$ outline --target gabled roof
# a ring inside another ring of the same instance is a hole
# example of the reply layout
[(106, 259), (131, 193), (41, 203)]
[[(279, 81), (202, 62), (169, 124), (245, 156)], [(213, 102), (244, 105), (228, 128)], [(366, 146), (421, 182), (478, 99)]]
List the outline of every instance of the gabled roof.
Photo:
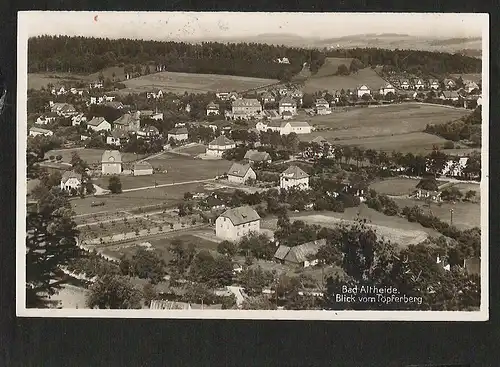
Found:
[(102, 155), (101, 162), (106, 162), (121, 163), (122, 159), (121, 154), (118, 150), (105, 150)]
[(36, 127), (32, 127), (31, 129), (30, 127), (30, 131), (37, 132), (45, 134), (46, 133), (51, 133), (52, 131), (50, 130)]
[(328, 102), (323, 98), (318, 98), (317, 100), (316, 98), (315, 104), (328, 104)]
[(260, 102), (256, 99), (237, 99), (232, 103), (232, 107), (257, 107), (261, 108), (262, 107)]
[(70, 178), (75, 178), (81, 181), (82, 177), (82, 175), (73, 171), (65, 171), (62, 176), (61, 181), (63, 183), (67, 182)]
[(316, 255), (319, 249), (326, 244), (326, 239), (322, 239), (303, 244), (298, 246), (292, 247), (284, 259), (286, 261), (298, 264), (308, 260), (308, 257), (312, 255)]
[(113, 124), (117, 125), (121, 125), (128, 126), (131, 122), (135, 122), (140, 119), (136, 116), (138, 115), (133, 116), (129, 113), (126, 113), (120, 117), (113, 122)]
[(215, 102), (211, 102), (207, 105), (207, 109), (219, 109), (219, 104), (213, 103)]
[(180, 128), (175, 128), (169, 131), (168, 134), (171, 135), (175, 135), (188, 134), (188, 131), (186, 127), (182, 127)]
[(233, 208), (226, 211), (219, 216), (224, 217), (229, 219), (235, 226), (255, 221), (260, 220), (260, 216), (252, 207), (248, 206), (243, 206), (241, 207)]
[(87, 122), (87, 125), (95, 126), (99, 126), (101, 123), (106, 122), (107, 122), (104, 117), (95, 117), (91, 119), (91, 120)]
[(279, 103), (280, 106), (284, 104), (293, 104), (291, 105), (296, 106), (296, 101), (292, 98), (290, 96), (286, 96), (280, 100)]
[(456, 91), (443, 91), (442, 94), (445, 98), (457, 98), (459, 97), (459, 93)]
[(117, 109), (122, 108), (123, 108), (123, 106), (122, 102), (114, 101), (109, 101), (111, 102), (106, 102), (105, 105), (109, 107)]
[(283, 177), (289, 178), (298, 179), (309, 177), (309, 175), (300, 168), (297, 166), (291, 165), (293, 166), (288, 167), (284, 172), (282, 172), (280, 176)]
[(239, 177), (243, 177), (246, 175), (247, 171), (251, 169), (250, 165), (248, 164), (233, 163), (233, 164), (228, 171), (228, 175)]
[(219, 136), (211, 142), (210, 141), (209, 145), (223, 146), (232, 145), (236, 144), (233, 141), (229, 139), (225, 136), (223, 135), (221, 135)]
[(255, 150), (248, 150), (243, 158), (246, 159), (257, 162), (267, 161), (271, 159), (269, 153)]
[(152, 165), (149, 162), (145, 161), (139, 161), (141, 162), (137, 162), (133, 165), (133, 169), (135, 170), (152, 169)]
[(274, 255), (274, 258), (281, 260), (284, 260), (286, 256), (289, 252), (291, 248), (287, 246), (283, 245), (280, 245), (276, 251)]
[(286, 124), (284, 125), (289, 124), (293, 127), (308, 127), (310, 126), (308, 122), (302, 121), (288, 121), (284, 123)]

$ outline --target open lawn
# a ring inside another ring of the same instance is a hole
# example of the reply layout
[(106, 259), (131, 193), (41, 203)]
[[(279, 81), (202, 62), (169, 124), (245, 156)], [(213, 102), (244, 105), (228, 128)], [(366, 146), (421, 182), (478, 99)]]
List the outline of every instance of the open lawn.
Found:
[[(320, 90), (339, 90), (343, 89), (347, 91), (348, 89), (353, 90), (364, 84), (373, 90), (377, 90), (382, 86), (386, 84), (386, 81), (379, 76), (375, 71), (370, 68), (366, 68), (358, 71), (357, 73), (346, 76), (313, 76), (305, 81), (304, 92), (309, 93), (313, 93)], [(326, 71), (330, 72), (333, 68), (328, 65)]]
[(55, 86), (53, 87), (61, 86), (67, 82), (78, 82), (80, 81), (87, 82), (87, 76), (71, 73), (28, 73), (28, 89), (34, 89), (38, 90), (45, 86), (45, 89), (49, 83)]
[[(56, 156), (61, 154), (62, 158), (62, 162), (69, 163), (71, 159), (72, 153), (75, 152), (79, 155), (81, 159), (85, 161), (89, 164), (100, 163), (101, 159), (104, 149), (91, 149), (74, 148), (70, 149), (65, 149), (51, 150), (45, 154), (45, 159), (52, 155)], [(123, 163), (124, 162), (132, 162), (143, 158), (145, 155), (140, 155), (133, 153), (121, 153)]]
[(260, 87), (278, 82), (278, 80), (225, 75), (187, 73), (169, 72), (162, 72), (147, 75), (125, 81), (124, 82), (127, 88), (121, 90), (117, 93), (122, 94), (148, 92), (155, 88), (159, 88), (165, 92), (184, 93), (184, 92), (193, 93), (201, 93), (221, 91), (242, 91)]
[(395, 199), (399, 207), (402, 208), (405, 206), (413, 206), (417, 205), (422, 207), (425, 213), (433, 212), (431, 213), (438, 217), (443, 221), (450, 223), (451, 216), (450, 209), (453, 209), (453, 225), (460, 229), (466, 229), (476, 227), (480, 227), (480, 203), (475, 203), (459, 202), (455, 204), (447, 203), (442, 203), (441, 205), (433, 204), (429, 207), (423, 207), (423, 202), (418, 200), (406, 199)]
[(368, 188), (373, 189), (379, 194), (397, 196), (409, 194), (414, 191), (416, 186), (419, 182), (419, 180), (402, 178), (398, 178), (396, 179), (390, 179), (372, 183)]
[(147, 161), (155, 168), (159, 168), (162, 170), (167, 170), (167, 175), (172, 178), (173, 182), (180, 182), (184, 181), (208, 179), (224, 173), (229, 169), (232, 163), (225, 160), (205, 160), (195, 159), (191, 157), (169, 153), (165, 153)]
[(344, 58), (326, 57), (324, 64), (320, 68), (317, 73), (310, 78), (318, 78), (328, 76), (333, 76), (337, 72), (340, 65), (345, 65), (348, 69), (353, 59), (354, 58)]
[[(185, 192), (200, 192), (204, 191), (204, 184), (187, 184), (135, 191), (112, 195), (106, 195), (99, 197), (89, 196), (83, 199), (77, 198), (71, 200), (71, 204), (76, 215), (92, 213), (96, 213), (110, 211), (129, 210), (144, 206), (161, 204), (165, 203), (172, 207), (176, 206), (182, 199)], [(104, 201), (106, 205), (102, 206), (92, 207), (91, 204), (94, 201)]]
[(388, 136), (423, 131), (427, 124), (439, 124), (458, 119), (470, 113), (470, 111), (448, 108), (437, 105), (428, 105), (413, 103), (404, 103), (400, 104), (396, 104), (361, 108), (357, 108), (346, 111), (335, 112), (329, 115), (306, 117), (304, 119), (314, 125), (335, 130), (336, 134), (339, 139), (357, 138), (364, 137)]
[(186, 147), (180, 147), (176, 149), (179, 152), (183, 154), (187, 154), (193, 157), (195, 157), (206, 152), (207, 147), (205, 145), (199, 144), (195, 144), (197, 145), (193, 145)]

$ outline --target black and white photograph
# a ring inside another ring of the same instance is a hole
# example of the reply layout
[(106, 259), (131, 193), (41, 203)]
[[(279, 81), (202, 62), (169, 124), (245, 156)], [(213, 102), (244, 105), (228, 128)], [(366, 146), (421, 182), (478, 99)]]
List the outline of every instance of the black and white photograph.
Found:
[(47, 317), (182, 318), (320, 320), (483, 321), (488, 319), (488, 192), (489, 20), (487, 14), (447, 13), (264, 13), (212, 12), (61, 12), (25, 11), (18, 14), (17, 159), (17, 316)]

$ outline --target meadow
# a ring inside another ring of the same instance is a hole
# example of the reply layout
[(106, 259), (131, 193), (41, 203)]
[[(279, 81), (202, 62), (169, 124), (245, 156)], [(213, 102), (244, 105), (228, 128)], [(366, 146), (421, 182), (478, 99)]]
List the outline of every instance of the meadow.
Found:
[(78, 74), (70, 73), (28, 73), (28, 89), (33, 89), (38, 90), (42, 88), (42, 87), (46, 88), (49, 83), (55, 86), (55, 87), (64, 85), (63, 83), (71, 82), (73, 83), (82, 81), (87, 83), (88, 79), (87, 76)]
[[(60, 155), (62, 156), (62, 162), (69, 163), (71, 159), (73, 151), (79, 155), (81, 159), (85, 161), (89, 164), (100, 163), (104, 149), (91, 149), (73, 148), (71, 149), (64, 149), (52, 150), (46, 153), (45, 156), (46, 159), (53, 155), (55, 156)], [(121, 153), (122, 158), (122, 162), (132, 162), (143, 158), (146, 155), (141, 155), (133, 153)]]
[(333, 76), (337, 72), (340, 65), (345, 65), (348, 69), (353, 59), (354, 58), (342, 58), (326, 57), (324, 64), (320, 68), (317, 73), (315, 73), (311, 78), (318, 78), (328, 76)]
[(305, 82), (303, 91), (307, 93), (313, 93), (319, 90), (326, 90), (330, 91), (343, 89), (347, 91), (348, 89), (353, 90), (362, 85), (366, 85), (374, 91), (386, 84), (387, 82), (378, 75), (375, 71), (370, 68), (365, 68), (360, 70), (356, 73), (347, 76), (331, 75), (337, 71), (334, 65), (326, 65), (325, 70), (319, 69), (318, 73), (309, 78)]
[(146, 75), (122, 82), (126, 85), (126, 89), (121, 89), (118, 93), (123, 94), (147, 92), (157, 88), (165, 92), (171, 92), (180, 94), (185, 92), (192, 93), (201, 93), (221, 91), (242, 91), (257, 88), (278, 82), (278, 80), (257, 78), (225, 75), (184, 73), (172, 72), (163, 72)]

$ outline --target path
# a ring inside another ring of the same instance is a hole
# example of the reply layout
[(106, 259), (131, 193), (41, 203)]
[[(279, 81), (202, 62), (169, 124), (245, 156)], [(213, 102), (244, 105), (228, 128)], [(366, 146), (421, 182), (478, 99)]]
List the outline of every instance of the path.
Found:
[(161, 184), (154, 186), (147, 186), (129, 189), (122, 190), (122, 192), (129, 192), (136, 191), (145, 190), (163, 187), (175, 186), (189, 184), (200, 183), (204, 183), (214, 181), (217, 179), (213, 178), (209, 178), (211, 179), (197, 180), (187, 181), (175, 183)]

